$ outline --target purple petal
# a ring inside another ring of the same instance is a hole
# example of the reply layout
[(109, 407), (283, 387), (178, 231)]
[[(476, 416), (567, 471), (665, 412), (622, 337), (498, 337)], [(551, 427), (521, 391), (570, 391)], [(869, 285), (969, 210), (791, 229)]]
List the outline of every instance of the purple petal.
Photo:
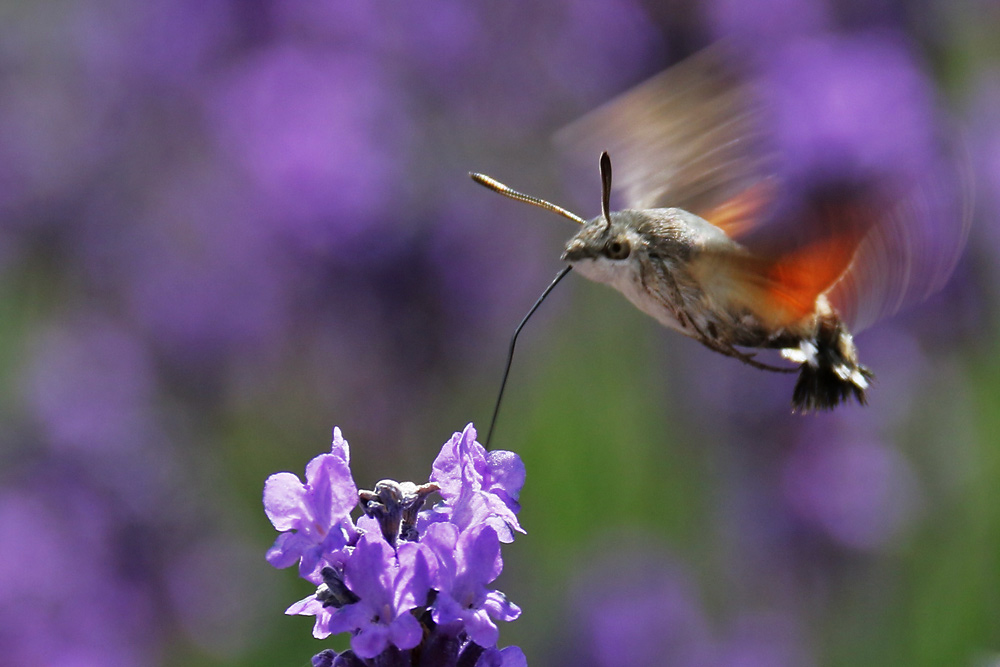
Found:
[(426, 527), (431, 520), (445, 517), (463, 530), (481, 524), (488, 524), (496, 530), (502, 542), (513, 542), (515, 531), (524, 532), (515, 517), (520, 508), (517, 499), (525, 478), (524, 466), (517, 454), (501, 451), (488, 453), (476, 440), (476, 430), (470, 422), (462, 433), (455, 433), (443, 447), (434, 464), (430, 479), (441, 487), (440, 493), (445, 502), (434, 511), (422, 514), (421, 528)]
[(514, 541), (514, 531), (525, 532), (519, 524), (515, 515), (502, 500), (493, 494), (483, 491), (466, 493), (455, 503), (450, 520), (463, 531), (481, 525), (488, 525), (496, 531), (501, 542), (508, 543)]
[(471, 423), (460, 433), (456, 432), (448, 442), (444, 444), (432, 467), (430, 481), (437, 483), (441, 488), (439, 492), (446, 502), (455, 501), (463, 492), (477, 491), (481, 488), (482, 474), (486, 467), (485, 449), (475, 441), (476, 435), (475, 429)]
[(496, 645), (499, 635), (499, 630), (485, 610), (468, 610), (464, 616), (465, 624), (465, 629), (472, 641), (481, 646), (487, 647)]
[(297, 528), (303, 515), (303, 507), (305, 503), (305, 489), (301, 481), (295, 474), (288, 472), (281, 472), (270, 475), (265, 483), (263, 499), (266, 514), (276, 529), (280, 531), (285, 531)]
[(458, 528), (454, 524), (448, 523), (437, 523), (429, 526), (422, 539), (421, 544), (430, 549), (434, 555), (437, 561), (436, 575), (434, 585), (440, 591), (450, 591), (457, 573), (456, 550), (459, 534)]
[(527, 667), (527, 662), (526, 657), (522, 650), (516, 646), (509, 646), (499, 650), (503, 659), (502, 663), (502, 667)]
[(512, 621), (519, 617), (521, 613), (521, 609), (515, 604), (509, 601), (504, 594), (498, 591), (489, 591), (483, 604), (483, 609), (487, 610), (492, 617), (498, 620), (505, 621)]
[(367, 625), (369, 625), (372, 617), (372, 610), (371, 606), (362, 601), (357, 603), (348, 605), (336, 610), (330, 617), (327, 623), (327, 629), (333, 634), (339, 634), (345, 632), (353, 632)]
[(334, 427), (333, 432), (333, 436), (331, 450), (331, 454), (341, 460), (346, 464), (350, 464), (350, 455), (348, 442), (343, 437), (339, 427)]
[(375, 518), (364, 515), (357, 520), (357, 529), (363, 534), (381, 534), (381, 529), (379, 523)]
[(361, 659), (370, 659), (376, 657), (385, 650), (389, 642), (389, 629), (384, 625), (372, 623), (368, 623), (361, 628), (359, 632), (352, 637), (350, 641), (352, 649)]
[(312, 657), (311, 661), (312, 667), (333, 667), (338, 656), (332, 649), (327, 649)]
[(461, 488), (461, 481), (459, 473), (460, 463), (460, 456), (458, 450), (458, 443), (461, 437), (461, 433), (456, 432), (442, 447), (432, 466), (430, 481), (440, 485), (439, 493), (446, 501), (459, 495)]
[(496, 450), (487, 453), (487, 464), (490, 481), (489, 491), (500, 495), (501, 489), (511, 502), (516, 503), (519, 493), (525, 482), (526, 474), (525, 465), (519, 456), (513, 452), (502, 450)]
[(342, 569), (351, 552), (347, 548), (352, 542), (356, 543), (358, 534), (351, 520), (348, 518), (339, 524), (333, 527), (321, 543), (318, 550), (327, 564)]
[(423, 629), (419, 621), (412, 615), (408, 613), (403, 613), (392, 622), (389, 627), (389, 633), (391, 642), (399, 648), (404, 650), (416, 647), (421, 641), (423, 637)]
[[(482, 493), (483, 499), (487, 506), (481, 510), (487, 514), (483, 521), (495, 529), (501, 542), (509, 543), (514, 541), (514, 531), (523, 533), (527, 532), (520, 525), (513, 510), (502, 498), (494, 494)], [(515, 504), (518, 510), (520, 505)]]
[(463, 558), (460, 566), (463, 570), (463, 577), (480, 584), (485, 584), (495, 580), (502, 570), (502, 560), (500, 552), (500, 543), (496, 532), (491, 526), (484, 526), (478, 529), (472, 529), (461, 536), (458, 547)]
[(366, 663), (361, 659), (352, 651), (348, 650), (336, 657), (332, 667), (366, 667)]
[(491, 505), (487, 495), (467, 487), (462, 494), (452, 500), (450, 520), (462, 531), (485, 522), (492, 517)]
[(432, 548), (436, 554), (440, 555), (453, 553), (457, 546), (460, 533), (459, 529), (455, 524), (447, 522), (440, 522), (429, 525), (421, 539), (421, 543)]
[(304, 551), (312, 546), (312, 542), (298, 533), (290, 532), (284, 532), (277, 537), (273, 545), (266, 553), (266, 559), (268, 563), (277, 568), (285, 568), (294, 564), (302, 555)]
[(315, 615), (323, 609), (322, 603), (317, 600), (314, 594), (294, 603), (288, 607), (284, 613), (287, 615)]
[(358, 491), (350, 472), (349, 463), (331, 454), (322, 454), (311, 460), (306, 469), (306, 478), (311, 490), (312, 501), (316, 507), (316, 520), (323, 526), (327, 526), (348, 515), (358, 502)]
[(345, 581), (352, 592), (357, 595), (369, 606), (379, 607), (390, 602), (392, 598), (391, 573), (395, 567), (392, 548), (376, 534), (368, 533), (362, 537), (345, 566)]
[(489, 647), (483, 651), (477, 660), (474, 667), (502, 667), (503, 663), (503, 658), (500, 651), (495, 647)]
[(331, 635), (331, 631), (329, 625), (331, 614), (313, 594), (291, 605), (285, 612), (288, 615), (294, 615), (315, 616), (315, 622), (313, 628), (313, 636), (318, 639), (323, 639)]
[(450, 590), (442, 590), (437, 597), (432, 608), (432, 616), (434, 621), (440, 626), (446, 625), (453, 622), (464, 620), (464, 614), (465, 610), (451, 595)]
[(303, 549), (299, 566), (299, 576), (318, 585), (322, 580), (318, 573), (324, 565), (330, 565), (342, 570), (351, 551), (345, 547), (348, 545), (347, 536), (354, 529), (349, 518), (337, 525), (333, 526), (319, 544), (312, 544), (307, 538), (302, 541), (309, 543), (308, 548)]
[(312, 633), (313, 637), (320, 640), (325, 639), (333, 634), (327, 627), (327, 620), (328, 613), (324, 611), (316, 615)]
[(437, 560), (432, 550), (426, 545), (415, 543), (402, 543), (397, 550), (397, 557), (399, 561), (399, 574), (396, 579), (395, 586), (395, 608), (397, 613), (402, 613), (425, 603), (429, 591), (436, 582), (437, 566)]

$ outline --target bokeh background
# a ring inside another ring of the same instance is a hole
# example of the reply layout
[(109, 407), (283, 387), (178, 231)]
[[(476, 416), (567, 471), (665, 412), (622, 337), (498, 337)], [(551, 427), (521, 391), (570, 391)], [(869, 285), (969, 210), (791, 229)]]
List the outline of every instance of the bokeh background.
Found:
[(599, 208), (596, 161), (578, 178), (553, 149), (551, 134), (588, 110), (722, 36), (785, 87), (787, 148), (802, 151), (806, 170), (840, 150), (837, 169), (873, 161), (924, 169), (913, 147), (928, 130), (945, 126), (966, 137), (977, 201), (967, 250), (943, 293), (863, 332), (856, 342), (878, 377), (869, 406), (808, 417), (788, 415), (791, 378), (756, 372), (662, 329), (611, 291), (571, 275), (524, 331), (493, 446), (519, 452), (528, 468), (521, 521), (529, 533), (507, 548), (500, 586), (525, 612), (501, 631), (501, 645), (520, 644), (532, 665), (993, 665), (1000, 659), (1000, 340), (997, 335), (1000, 228), (1000, 6), (992, 0), (511, 0), (497, 4), (464, 0), (40, 0), (0, 6), (0, 665), (303, 665), (325, 645), (310, 637), (311, 620), (281, 614), (310, 587), (262, 558), (275, 536), (259, 500), (268, 473), (301, 470), (339, 424), (352, 446), (354, 476), (362, 488), (386, 477), (424, 481), (440, 444), (471, 420), (486, 430), (510, 331), (557, 269), (569, 222), (484, 191), (467, 178), (474, 169), (591, 217)]

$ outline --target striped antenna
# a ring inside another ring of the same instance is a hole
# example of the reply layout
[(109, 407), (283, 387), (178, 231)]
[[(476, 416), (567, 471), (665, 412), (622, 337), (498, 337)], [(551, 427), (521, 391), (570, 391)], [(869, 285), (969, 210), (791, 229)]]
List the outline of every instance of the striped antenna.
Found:
[(470, 173), (471, 178), (481, 185), (510, 198), (542, 208), (556, 213), (565, 217), (581, 225), (587, 223), (583, 218), (563, 208), (549, 202), (514, 190), (494, 179), (483, 174), (477, 173)]

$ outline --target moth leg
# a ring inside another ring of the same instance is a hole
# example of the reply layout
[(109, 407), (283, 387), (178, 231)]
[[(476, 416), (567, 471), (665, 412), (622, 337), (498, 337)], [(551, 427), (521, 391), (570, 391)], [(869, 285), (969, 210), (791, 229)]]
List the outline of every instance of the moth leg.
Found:
[(695, 320), (687, 310), (673, 304), (683, 304), (684, 300), (680, 290), (673, 278), (668, 272), (658, 272), (659, 276), (667, 283), (672, 294), (672, 301), (665, 298), (656, 290), (650, 290), (644, 274), (640, 274), (643, 288), (652, 295), (666, 308), (672, 312), (681, 326), (694, 332), (693, 338), (715, 352), (737, 359), (750, 366), (762, 370), (784, 373), (793, 373), (798, 372), (798, 368), (789, 368), (774, 366), (754, 360), (755, 354), (742, 352), (738, 350), (729, 343), (709, 336), (699, 327)]
[(712, 341), (708, 342), (698, 339), (704, 344), (711, 349), (727, 356), (735, 358), (752, 367), (773, 372), (786, 373), (795, 373), (799, 371), (799, 367), (790, 368), (786, 367), (780, 367), (768, 364), (755, 360), (755, 354), (741, 352), (728, 343), (722, 343), (718, 341)]
[(687, 319), (691, 328), (696, 332), (695, 339), (710, 349), (721, 354), (737, 359), (750, 366), (762, 370), (784, 373), (793, 373), (798, 372), (799, 368), (780, 367), (760, 362), (755, 359), (756, 354), (741, 352), (729, 343), (711, 338), (705, 334), (685, 311), (683, 314)]

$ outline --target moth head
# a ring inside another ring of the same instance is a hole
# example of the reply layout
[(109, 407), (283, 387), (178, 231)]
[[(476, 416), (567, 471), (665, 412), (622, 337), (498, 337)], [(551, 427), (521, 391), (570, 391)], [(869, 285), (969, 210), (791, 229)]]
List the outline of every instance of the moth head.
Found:
[(587, 222), (567, 243), (561, 259), (574, 264), (587, 260), (596, 260), (600, 259), (615, 262), (627, 261), (641, 242), (630, 220), (632, 211), (612, 212), (606, 220), (602, 215)]

